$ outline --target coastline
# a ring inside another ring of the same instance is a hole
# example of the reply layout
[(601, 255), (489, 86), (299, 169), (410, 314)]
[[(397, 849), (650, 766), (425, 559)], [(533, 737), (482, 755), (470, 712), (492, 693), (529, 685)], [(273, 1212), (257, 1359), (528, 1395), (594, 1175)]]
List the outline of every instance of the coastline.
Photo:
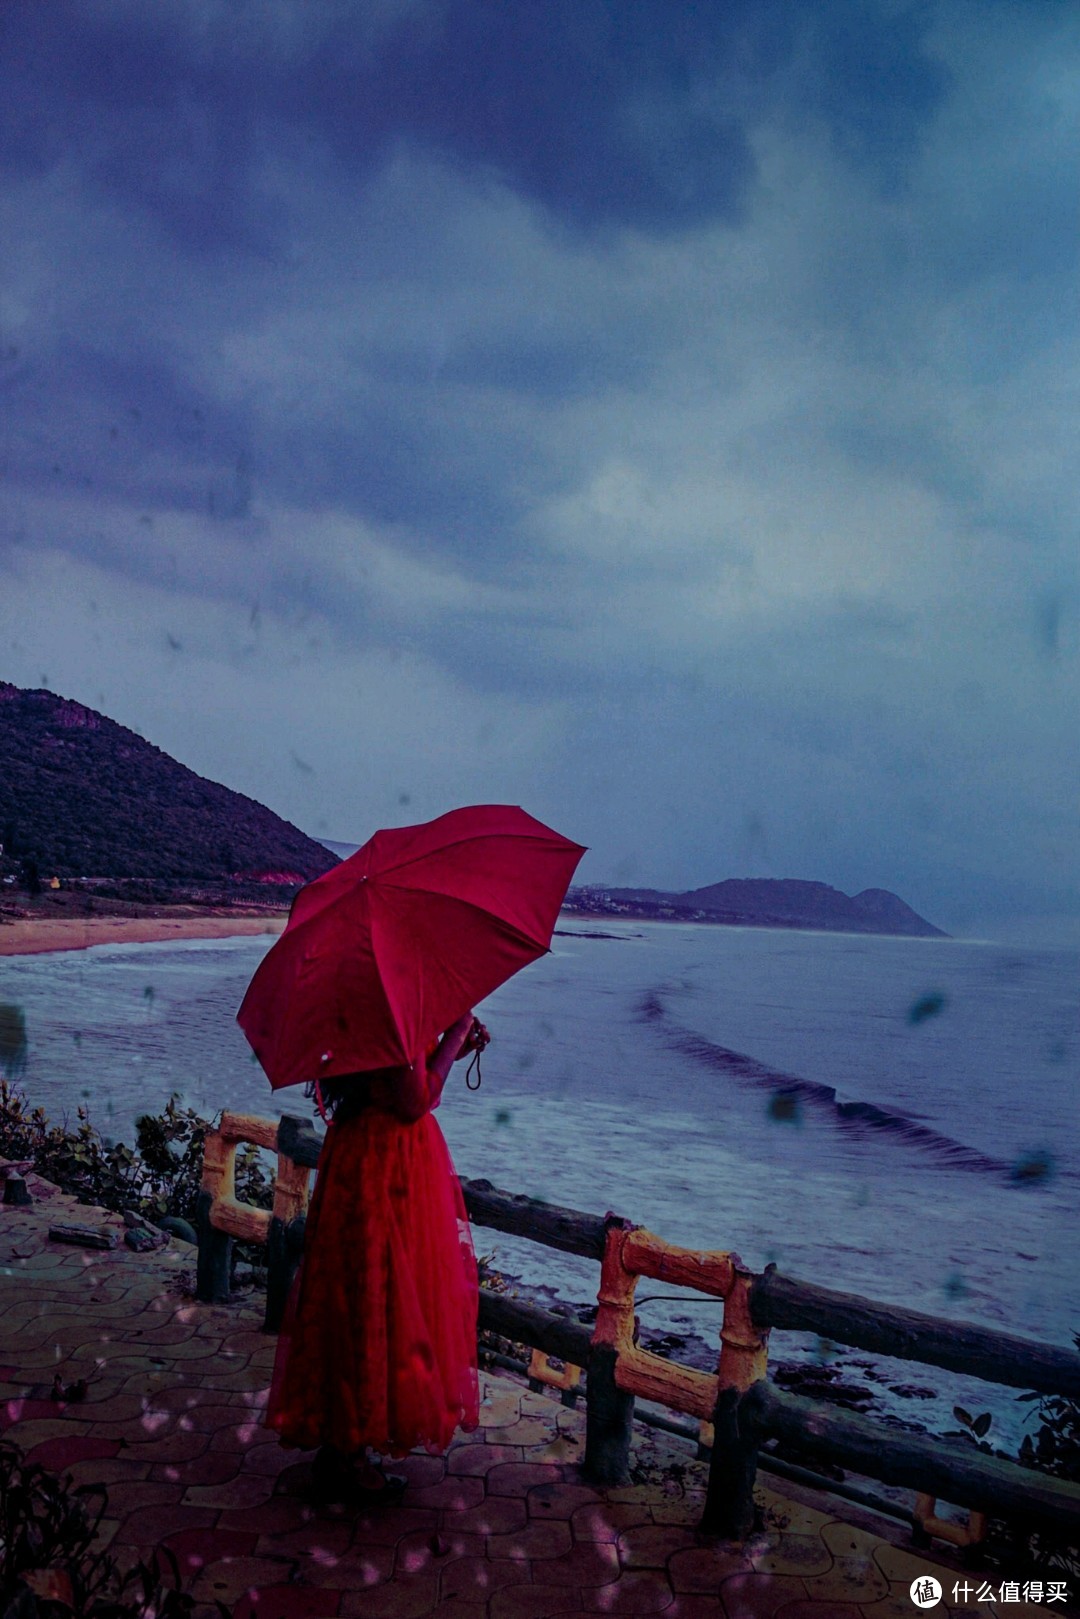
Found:
[(0, 957), (84, 949), (105, 944), (138, 944), (193, 939), (216, 939), (234, 936), (281, 934), (287, 919), (286, 913), (259, 915), (192, 914), (179, 916), (18, 918), (0, 925)]

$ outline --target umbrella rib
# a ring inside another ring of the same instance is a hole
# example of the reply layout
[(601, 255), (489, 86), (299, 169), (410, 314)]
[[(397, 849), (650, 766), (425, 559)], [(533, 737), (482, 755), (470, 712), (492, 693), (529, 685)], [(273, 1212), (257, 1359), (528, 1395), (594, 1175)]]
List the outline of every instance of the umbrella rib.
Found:
[(440, 901), (458, 904), (476, 913), (488, 921), (495, 920), (518, 942), (529, 947), (547, 950), (550, 946), (540, 945), (537, 939), (500, 915), (483, 905), (454, 894), (450, 894), (440, 890), (420, 890), (403, 883), (383, 882), (381, 875), (374, 880), (376, 887), (382, 887), (406, 894), (416, 895), (420, 893), (429, 893)]
[[(535, 833), (499, 832), (474, 832), (467, 835), (448, 839), (434, 848), (382, 866), (373, 876), (375, 881), (392, 872), (400, 871), (441, 854), (447, 849), (459, 847), (472, 843), (488, 843), (494, 838), (508, 838), (517, 843), (532, 843), (551, 847), (558, 834), (545, 838)], [(569, 852), (565, 847), (566, 840), (560, 840), (559, 852)], [(582, 846), (570, 845), (575, 849)]]

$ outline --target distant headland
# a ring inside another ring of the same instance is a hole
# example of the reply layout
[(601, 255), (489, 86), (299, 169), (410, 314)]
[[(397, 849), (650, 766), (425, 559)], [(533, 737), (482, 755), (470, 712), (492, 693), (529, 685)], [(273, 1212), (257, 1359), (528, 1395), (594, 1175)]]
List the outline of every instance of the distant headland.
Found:
[(894, 893), (873, 887), (851, 897), (819, 881), (756, 879), (729, 879), (684, 892), (669, 892), (652, 889), (592, 886), (571, 888), (564, 909), (582, 916), (619, 916), (641, 920), (689, 921), (732, 926), (832, 931), (928, 938), (949, 936), (919, 915)]

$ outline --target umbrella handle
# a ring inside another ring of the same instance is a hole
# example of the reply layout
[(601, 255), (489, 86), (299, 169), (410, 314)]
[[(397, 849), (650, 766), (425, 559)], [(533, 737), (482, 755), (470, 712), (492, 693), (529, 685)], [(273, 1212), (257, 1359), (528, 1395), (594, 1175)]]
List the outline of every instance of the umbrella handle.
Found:
[[(482, 1078), (480, 1066), (480, 1049), (476, 1049), (466, 1071), (465, 1082), (468, 1089), (474, 1092), (480, 1088)], [(474, 1067), (476, 1071), (476, 1080), (474, 1085), (471, 1081), (471, 1077)]]

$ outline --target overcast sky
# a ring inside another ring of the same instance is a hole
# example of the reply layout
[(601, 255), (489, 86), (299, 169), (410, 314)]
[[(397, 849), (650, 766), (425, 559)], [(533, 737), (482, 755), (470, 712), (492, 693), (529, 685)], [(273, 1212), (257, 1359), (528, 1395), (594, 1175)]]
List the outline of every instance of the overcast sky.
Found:
[(1034, 918), (1080, 919), (1077, 822), (1080, 5), (1039, 0), (318, 0), (4, 0), (0, 24), (0, 677), (74, 696), (138, 731), (200, 773), (256, 797), (315, 836), (360, 842), (377, 826), (425, 819), (463, 801), (515, 802), (591, 848), (580, 879), (684, 887), (747, 874), (891, 888), (944, 928), (1018, 933)]

